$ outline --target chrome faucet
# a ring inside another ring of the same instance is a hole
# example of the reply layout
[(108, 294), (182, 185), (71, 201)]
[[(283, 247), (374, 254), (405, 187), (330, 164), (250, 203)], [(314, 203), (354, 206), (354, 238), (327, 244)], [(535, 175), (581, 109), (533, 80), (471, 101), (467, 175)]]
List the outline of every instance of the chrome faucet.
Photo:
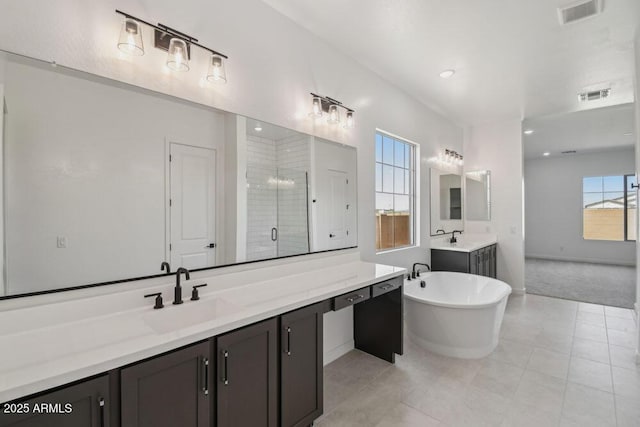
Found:
[(429, 272), (430, 270), (431, 272), (431, 268), (428, 264), (422, 263), (414, 263), (412, 269), (411, 278), (414, 279), (417, 277), (420, 277), (420, 272), (419, 270), (420, 269), (416, 270), (416, 266), (420, 265), (421, 266), (426, 266)]
[(180, 282), (181, 273), (185, 273), (185, 280), (190, 280), (190, 274), (188, 270), (182, 267), (181, 267), (176, 270), (176, 285), (174, 291), (174, 298), (173, 305), (183, 304), (182, 295), (182, 290)]
[(456, 232), (460, 234), (462, 234), (462, 231), (460, 230), (453, 230), (452, 232), (452, 236), (450, 240), (450, 243), (453, 244), (457, 242), (455, 235)]

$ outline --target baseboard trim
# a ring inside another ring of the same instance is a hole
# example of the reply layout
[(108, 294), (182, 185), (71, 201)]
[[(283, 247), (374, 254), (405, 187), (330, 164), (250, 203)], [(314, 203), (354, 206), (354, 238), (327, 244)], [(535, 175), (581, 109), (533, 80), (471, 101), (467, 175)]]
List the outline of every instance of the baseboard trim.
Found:
[(323, 365), (325, 366), (330, 363), (349, 352), (355, 348), (354, 339), (344, 343), (332, 349), (325, 352), (324, 355)]
[(589, 263), (624, 266), (629, 266), (633, 267), (636, 266), (636, 262), (623, 262), (611, 260), (584, 258), (566, 257), (545, 255), (539, 254), (525, 254), (525, 259), (528, 258), (545, 260), (556, 261), (563, 261), (572, 262)]

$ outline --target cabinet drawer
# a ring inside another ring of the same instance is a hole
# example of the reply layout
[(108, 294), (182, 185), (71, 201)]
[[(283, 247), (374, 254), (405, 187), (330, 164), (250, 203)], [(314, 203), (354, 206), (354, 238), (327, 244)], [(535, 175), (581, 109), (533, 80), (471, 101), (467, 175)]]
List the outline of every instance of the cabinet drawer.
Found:
[(332, 306), (334, 311), (339, 310), (343, 308), (369, 299), (371, 295), (369, 286), (356, 291), (336, 297), (332, 298)]
[(383, 294), (399, 288), (403, 283), (403, 277), (397, 277), (380, 283), (375, 284), (371, 286), (371, 298), (376, 297)]

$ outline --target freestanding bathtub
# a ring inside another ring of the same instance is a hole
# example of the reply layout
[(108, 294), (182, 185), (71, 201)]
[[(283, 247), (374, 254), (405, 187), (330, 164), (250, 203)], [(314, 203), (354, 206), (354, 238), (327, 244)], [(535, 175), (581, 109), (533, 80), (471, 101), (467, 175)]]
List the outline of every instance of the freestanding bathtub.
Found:
[[(453, 357), (470, 359), (483, 357), (489, 354), (496, 348), (508, 296), (511, 292), (511, 287), (504, 282), (492, 278), (463, 273), (449, 272), (430, 272), (410, 281), (405, 279), (404, 286), (407, 331), (409, 339), (421, 347), (438, 354)], [(423, 289), (420, 285), (421, 280), (425, 281), (426, 285)]]

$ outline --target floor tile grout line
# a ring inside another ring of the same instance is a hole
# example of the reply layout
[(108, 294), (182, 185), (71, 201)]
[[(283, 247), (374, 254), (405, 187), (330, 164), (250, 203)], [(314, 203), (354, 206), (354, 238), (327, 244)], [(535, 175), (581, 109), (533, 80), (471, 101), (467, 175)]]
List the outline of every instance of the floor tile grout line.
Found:
[(607, 338), (607, 347), (609, 355), (610, 364), (609, 364), (612, 389), (612, 393), (614, 406), (614, 419), (616, 426), (618, 425), (617, 412), (617, 400), (615, 390), (615, 385), (613, 371), (613, 366), (611, 362), (611, 352), (609, 340), (609, 334), (607, 326), (607, 322), (606, 309), (605, 310), (605, 330)]

